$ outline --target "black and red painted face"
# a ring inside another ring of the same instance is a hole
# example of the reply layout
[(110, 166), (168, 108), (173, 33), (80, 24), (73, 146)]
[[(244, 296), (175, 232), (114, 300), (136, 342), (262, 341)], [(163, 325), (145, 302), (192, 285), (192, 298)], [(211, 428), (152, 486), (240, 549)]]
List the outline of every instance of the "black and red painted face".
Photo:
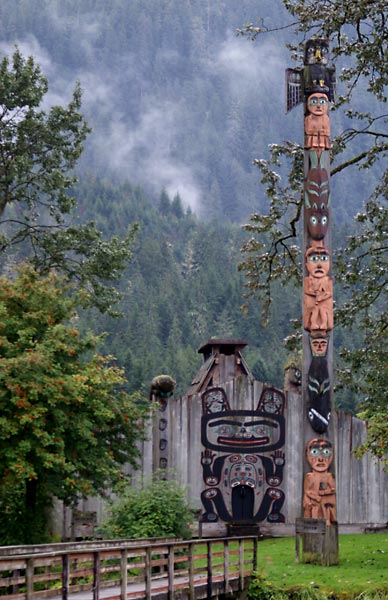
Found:
[(226, 397), (225, 391), (221, 388), (214, 387), (207, 390), (202, 394), (203, 409), (202, 424), (202, 444), (207, 448), (228, 453), (232, 452), (247, 453), (266, 452), (276, 450), (284, 445), (285, 431), (285, 422), (283, 414), (284, 402), (284, 396), (280, 391), (274, 388), (265, 388), (262, 393), (256, 410), (231, 410)]
[(281, 447), (284, 443), (284, 417), (280, 415), (261, 414), (254, 411), (243, 410), (239, 411), (232, 410), (227, 413), (215, 415), (204, 415), (202, 418), (202, 443), (208, 448), (224, 452), (258, 452), (271, 451)]
[(311, 238), (314, 240), (320, 241), (324, 239), (328, 229), (329, 219), (329, 211), (326, 202), (314, 202), (310, 204), (310, 208), (306, 208), (305, 215), (306, 213), (306, 220), (308, 232)]
[(328, 229), (329, 221), (329, 207), (330, 199), (329, 178), (326, 170), (320, 166), (315, 166), (309, 170), (306, 182), (305, 191), (305, 218), (309, 235), (314, 240), (322, 240), (325, 236)]

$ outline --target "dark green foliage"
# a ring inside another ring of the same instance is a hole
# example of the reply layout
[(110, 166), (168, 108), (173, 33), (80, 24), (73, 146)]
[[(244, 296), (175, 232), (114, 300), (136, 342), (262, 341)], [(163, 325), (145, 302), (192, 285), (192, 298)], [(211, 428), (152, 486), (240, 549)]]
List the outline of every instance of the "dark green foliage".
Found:
[[(124, 222), (139, 221), (139, 231), (133, 247), (133, 259), (126, 270), (120, 286), (124, 298), (120, 306), (123, 317), (115, 320), (85, 315), (85, 321), (108, 333), (105, 343), (106, 350), (114, 353), (125, 368), (128, 379), (128, 389), (135, 390), (142, 386), (147, 390), (152, 378), (159, 373), (168, 373), (177, 381), (176, 394), (184, 394), (203, 359), (196, 351), (211, 336), (245, 338), (249, 345), (246, 352), (248, 364), (252, 367), (260, 361), (260, 368), (256, 373), (261, 379), (282, 386), (283, 368), (287, 356), (282, 340), (288, 334), (288, 320), (298, 315), (298, 299), (294, 293), (287, 296), (287, 307), (281, 306), (282, 290), (278, 291), (279, 299), (276, 303), (276, 328), (262, 328), (258, 306), (248, 299), (249, 310), (245, 318), (240, 307), (244, 304), (242, 278), (237, 269), (243, 237), (241, 228), (232, 224), (202, 223), (190, 214), (161, 213), (159, 200), (154, 206), (141, 190), (131, 188), (129, 184), (113, 185), (85, 177), (76, 191), (83, 218), (88, 219), (92, 210), (98, 227), (109, 228), (109, 234), (120, 234)], [(162, 192), (163, 206), (171, 207), (171, 201), (167, 194)]]
[(90, 333), (81, 336), (77, 328), (76, 295), (69, 295), (69, 282), (54, 273), (44, 277), (22, 262), (15, 279), (0, 278), (0, 510), (1, 515), (0, 544), (9, 543), (17, 544), (38, 543), (47, 539), (47, 513), (54, 495), (69, 506), (81, 497), (103, 494), (125, 478), (122, 472), (123, 464), (128, 463), (135, 467), (138, 456), (137, 442), (142, 439), (142, 426), (149, 413), (149, 402), (138, 394), (129, 395), (122, 390), (126, 382), (123, 371), (114, 364), (113, 357), (97, 354), (96, 349), (99, 339)]
[(36, 488), (35, 493), (34, 506), (28, 506), (26, 500), (26, 486), (22, 484), (13, 486), (4, 493), (1, 485), (0, 490), (0, 543), (2, 546), (20, 544), (48, 543), (52, 540), (50, 529), (50, 510), (52, 506), (52, 498), (42, 485)]
[(90, 130), (81, 113), (81, 88), (77, 84), (67, 108), (55, 104), (47, 112), (42, 109), (48, 89), (47, 81), (33, 57), (24, 58), (18, 48), (10, 59), (6, 56), (0, 61), (0, 228), (0, 257), (3, 264), (16, 263), (20, 258), (27, 259), (42, 273), (55, 269), (63, 272), (84, 290), (83, 303), (96, 306), (102, 311), (113, 311), (113, 305), (118, 299), (117, 291), (109, 283), (116, 281), (131, 255), (131, 246), (136, 228), (128, 222), (121, 238), (104, 239), (92, 220), (81, 227), (71, 222), (71, 213), (76, 210), (76, 200), (69, 192), (76, 180), (73, 170), (81, 154), (86, 136)]
[[(329, 38), (339, 77), (338, 98), (332, 120), (339, 133), (333, 137), (331, 183), (333, 190), (332, 211), (335, 223), (341, 222), (341, 211), (347, 210), (347, 231), (333, 251), (337, 302), (336, 325), (343, 328), (340, 334), (344, 343), (340, 351), (342, 361), (338, 370), (341, 383), (346, 391), (343, 405), (349, 406), (349, 393), (353, 391), (363, 409), (359, 416), (369, 421), (368, 437), (359, 454), (369, 451), (387, 465), (388, 436), (386, 425), (387, 403), (386, 398), (388, 341), (388, 260), (387, 231), (388, 225), (387, 114), (386, 110), (388, 73), (387, 61), (381, 59), (388, 51), (386, 31), (388, 12), (386, 2), (358, 0), (349, 5), (340, 0), (329, 3), (319, 0), (313, 4), (298, 0), (283, 0), (294, 20), (291, 27), (295, 34), (302, 32), (305, 40), (312, 36)], [(272, 144), (270, 160), (257, 161), (270, 203), (268, 211), (255, 213), (246, 227), (250, 237), (244, 246), (245, 257), (241, 268), (246, 276), (246, 284), (251, 294), (260, 299), (266, 320), (273, 297), (273, 288), (275, 281), (286, 287), (289, 279), (294, 282), (301, 280), (300, 237), (303, 177), (302, 161), (303, 149), (299, 144), (287, 142), (281, 145)], [(363, 195), (363, 207), (359, 212), (348, 199), (353, 197), (352, 188), (355, 181)], [(267, 29), (262, 23), (257, 26), (249, 23), (243, 31), (255, 39)], [(301, 45), (292, 48), (300, 58)], [(342, 132), (337, 126), (343, 124)]]
[[(257, 0), (243, 0), (239, 2), (160, 0), (107, 2), (103, 0), (93, 2), (74, 0), (35, 0), (33, 4), (18, 0), (3, 0), (0, 7), (0, 37), (4, 43), (24, 42), (33, 36), (40, 50), (52, 60), (54, 80), (58, 68), (60, 84), (80, 78), (88, 100), (85, 114), (95, 133), (87, 144), (82, 164), (106, 176), (111, 166), (115, 175), (126, 176), (157, 193), (165, 186), (174, 198), (177, 189), (185, 203), (187, 199), (174, 178), (174, 172), (179, 174), (178, 181), (187, 180), (200, 192), (196, 208), (207, 218), (219, 217), (237, 222), (247, 217), (257, 201), (256, 176), (251, 164), (258, 152), (270, 142), (268, 113), (273, 113), (272, 83), (267, 83), (268, 74), (252, 60), (253, 74), (245, 67), (246, 54), (251, 58), (252, 49), (235, 38), (234, 31), (257, 11)], [(285, 15), (280, 0), (262, 0), (259, 7), (269, 15)], [(126, 143), (133, 133), (134, 146), (128, 157)], [(282, 97), (282, 73), (275, 94)], [(148, 126), (148, 116), (152, 124), (144, 136), (142, 126)], [(271, 47), (265, 55), (272, 61)], [(272, 63), (276, 68), (279, 60), (275, 57)]]
[(178, 537), (186, 538), (191, 537), (190, 526), (194, 517), (193, 512), (187, 503), (187, 495), (185, 489), (181, 487), (173, 480), (168, 481), (157, 476), (143, 488), (136, 486), (131, 487), (111, 505), (108, 518), (102, 526), (101, 530), (105, 537), (112, 538)]

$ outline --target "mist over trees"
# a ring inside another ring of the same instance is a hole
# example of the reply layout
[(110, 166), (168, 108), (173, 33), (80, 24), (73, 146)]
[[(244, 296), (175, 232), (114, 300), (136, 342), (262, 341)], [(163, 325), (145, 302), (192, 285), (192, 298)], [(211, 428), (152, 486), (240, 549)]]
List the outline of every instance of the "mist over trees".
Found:
[[(171, 0), (162, 3), (157, 0), (107, 3), (103, 0), (93, 2), (37, 0), (33, 4), (19, 0), (4, 0), (0, 7), (0, 50), (11, 54), (16, 42), (23, 54), (33, 54), (51, 83), (47, 103), (57, 103), (58, 98), (69, 101), (76, 82), (80, 81), (83, 92), (83, 113), (92, 130), (85, 145), (79, 167), (104, 177), (130, 181), (156, 198), (163, 188), (173, 198), (178, 192), (185, 207), (189, 206), (202, 219), (220, 218), (243, 224), (253, 211), (267, 207), (265, 191), (253, 160), (269, 156), (268, 145), (301, 140), (301, 128), (297, 116), (284, 115), (284, 69), (293, 63), (285, 44), (301, 38), (288, 27), (295, 19), (285, 8), (281, 0), (270, 1), (242, 0), (238, 3), (225, 3), (202, 0), (183, 1)], [(348, 207), (359, 209), (370, 185), (368, 180), (376, 176), (369, 173), (356, 182), (355, 177), (333, 181), (333, 194), (339, 198), (346, 197), (346, 204), (341, 201), (335, 215), (341, 225), (348, 219)], [(237, 35), (238, 29), (260, 17), (265, 24), (265, 32), (255, 44)], [(332, 116), (333, 127), (339, 132), (346, 130), (350, 122), (346, 115), (336, 111)], [(367, 90), (361, 87), (355, 100), (360, 111), (368, 107)], [(338, 70), (347, 64), (338, 56)]]
[(141, 395), (128, 395), (123, 389), (126, 383), (123, 370), (112, 364), (114, 357), (97, 354), (98, 338), (89, 332), (81, 336), (74, 323), (78, 318), (76, 307), (87, 307), (111, 314), (111, 304), (119, 297), (111, 282), (117, 280), (130, 256), (135, 226), (123, 237), (103, 237), (92, 221), (72, 225), (70, 215), (76, 208), (76, 200), (68, 191), (76, 181), (72, 171), (79, 156), (88, 128), (80, 112), (81, 96), (78, 85), (68, 106), (54, 105), (46, 112), (42, 106), (49, 84), (32, 57), (24, 58), (17, 47), (11, 58), (6, 56), (0, 61), (0, 258), (3, 269), (8, 273), (0, 279), (0, 470), (1, 544), (39, 543), (48, 537), (48, 514), (54, 495), (68, 505), (82, 496), (101, 494), (121, 480), (123, 463), (135, 463), (138, 453), (136, 443), (142, 436), (142, 423), (149, 412), (148, 401), (142, 403)]
[[(131, 249), (134, 256), (116, 289), (123, 293), (121, 320), (85, 312), (79, 326), (86, 330), (90, 324), (107, 333), (104, 348), (116, 355), (126, 371), (129, 391), (146, 388), (154, 374), (168, 371), (178, 382), (177, 393), (184, 392), (202, 360), (195, 350), (210, 336), (245, 337), (250, 344), (245, 355), (256, 377), (281, 386), (287, 353), (282, 340), (291, 333), (290, 320), (300, 317), (298, 282), (287, 288), (274, 281), (269, 327), (262, 327), (261, 308), (254, 299), (244, 299), (244, 274), (238, 271), (240, 248), (248, 235), (240, 229), (253, 213), (265, 213), (271, 205), (254, 159), (271, 159), (271, 150), (291, 140), (290, 150), (302, 142), (302, 115), (284, 115), (284, 69), (294, 64), (285, 44), (302, 40), (311, 33), (306, 15), (301, 19), (307, 26), (297, 32), (288, 26), (301, 17), (292, 13), (298, 2), (241, 0), (237, 3), (205, 0), (135, 0), (131, 1), (79, 0), (4, 0), (0, 5), (0, 51), (12, 54), (15, 42), (24, 56), (32, 54), (51, 84), (43, 108), (70, 102), (78, 80), (82, 91), (82, 113), (92, 129), (77, 167), (80, 182), (74, 192), (79, 204), (74, 219), (83, 224), (93, 221), (97, 230), (108, 236), (126, 236), (128, 227), (137, 222), (140, 226)], [(374, 164), (358, 173), (356, 163), (332, 180), (334, 236), (339, 243), (356, 228), (350, 216), (358, 212), (369, 224), (369, 232), (375, 229), (372, 211), (363, 217), (363, 204), (380, 178)], [(354, 141), (362, 154), (368, 134), (352, 135), (356, 120), (344, 110), (334, 110), (331, 121), (335, 135)], [(363, 342), (360, 331), (337, 330), (335, 336), (337, 348)], [(246, 24), (257, 22), (267, 31), (253, 43), (235, 33)], [(359, 85), (351, 107), (363, 113), (370, 107), (367, 85)], [(341, 405), (354, 412), (358, 401), (348, 390), (337, 397)], [(349, 55), (335, 54), (337, 69), (348, 68)], [(351, 292), (337, 288), (338, 303)], [(283, 183), (287, 177), (287, 166), (279, 168)], [(248, 303), (247, 317), (242, 317), (240, 306)], [(346, 89), (338, 85), (339, 94), (346, 95)], [(344, 160), (351, 156), (344, 148)]]
[[(172, 198), (179, 191), (183, 204), (204, 218), (220, 217), (235, 222), (246, 220), (259, 201), (257, 173), (252, 165), (253, 159), (264, 152), (277, 130), (294, 126), (278, 122), (284, 110), (283, 74), (287, 51), (271, 36), (259, 47), (236, 37), (236, 29), (257, 14), (256, 0), (243, 0), (238, 3), (224, 3), (202, 0), (161, 2), (157, 0), (107, 3), (103, 0), (92, 2), (41, 0), (31, 3), (6, 0), (0, 6), (0, 48), (11, 53), (16, 42), (24, 54), (33, 54), (50, 80), (51, 99), (67, 98), (76, 81), (80, 80), (83, 93), (83, 113), (92, 130), (80, 165), (100, 175), (128, 180), (157, 196), (164, 187)], [(267, 0), (259, 5), (273, 23), (286, 14), (281, 2)]]
[[(34, 5), (24, 2), (5, 2), (0, 8), (1, 50), (9, 52), (17, 42), (21, 52), (34, 55), (50, 82), (46, 105), (68, 98), (78, 79), (82, 90), (82, 111), (91, 128), (78, 169), (79, 178), (77, 218), (82, 224), (92, 221), (107, 236), (126, 234), (126, 227), (137, 221), (141, 226), (133, 248), (134, 258), (123, 281), (124, 297), (122, 308), (126, 325), (101, 318), (92, 320), (109, 332), (105, 347), (117, 354), (128, 371), (131, 390), (145, 384), (160, 370), (177, 369), (178, 390), (183, 392), (202, 359), (195, 351), (210, 335), (247, 337), (255, 373), (260, 377), (282, 384), (284, 354), (281, 349), (288, 315), (279, 317), (279, 332), (274, 336), (260, 326), (255, 306), (245, 320), (241, 318), (242, 280), (236, 269), (243, 237), (237, 224), (247, 219), (252, 209), (264, 199), (258, 196), (258, 177), (251, 160), (265, 148), (278, 124), (278, 114), (283, 112), (283, 74), (285, 49), (269, 40), (259, 49), (236, 36), (236, 29), (257, 11), (254, 0), (245, 0), (236, 6), (198, 0), (191, 2), (113, 2), (62, 2), (38, 0)], [(267, 2), (267, 13), (279, 15), (285, 12), (280, 3)], [(219, 281), (221, 267), (232, 280)], [(266, 349), (256, 350), (264, 340)], [(268, 349), (275, 358), (268, 360)]]
[(97, 227), (104, 232), (108, 228), (118, 236), (127, 222), (139, 222), (139, 228), (132, 247), (133, 257), (124, 273), (120, 287), (123, 297), (120, 307), (122, 317), (112, 320), (107, 316), (85, 315), (85, 323), (92, 324), (97, 332), (109, 332), (104, 344), (119, 360), (125, 369), (131, 391), (147, 386), (157, 373), (172, 373), (177, 382), (176, 394), (184, 393), (203, 360), (196, 350), (211, 336), (245, 338), (249, 344), (245, 354), (256, 378), (282, 385), (284, 364), (288, 355), (281, 340), (288, 334), (289, 320), (298, 310), (298, 298), (290, 292), (288, 307), (281, 307), (274, 312), (277, 324), (276, 331), (261, 326), (258, 304), (247, 300), (249, 307), (247, 316), (242, 318), (243, 290), (243, 278), (237, 269), (244, 235), (240, 226), (228, 223), (203, 222), (183, 207), (180, 197), (170, 198), (166, 191), (162, 191), (155, 204), (142, 190), (127, 183), (114, 185), (110, 182), (84, 177), (75, 190), (82, 218), (89, 219), (94, 212)]

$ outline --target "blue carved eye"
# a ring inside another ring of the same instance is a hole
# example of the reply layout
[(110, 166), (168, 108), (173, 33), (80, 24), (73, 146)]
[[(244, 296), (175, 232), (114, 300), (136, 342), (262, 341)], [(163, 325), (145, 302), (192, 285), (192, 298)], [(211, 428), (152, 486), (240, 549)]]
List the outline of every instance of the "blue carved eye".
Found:
[(321, 454), (325, 457), (331, 457), (332, 453), (331, 448), (323, 448), (321, 452)]
[(308, 100), (308, 104), (311, 106), (326, 106), (328, 102), (327, 98), (323, 97), (312, 97)]
[(309, 451), (310, 456), (315, 457), (319, 456), (320, 454), (320, 449), (317, 447), (311, 447)]
[(320, 254), (313, 254), (309, 257), (308, 261), (312, 263), (323, 262), (327, 262), (329, 261), (329, 257), (328, 254), (324, 253)]

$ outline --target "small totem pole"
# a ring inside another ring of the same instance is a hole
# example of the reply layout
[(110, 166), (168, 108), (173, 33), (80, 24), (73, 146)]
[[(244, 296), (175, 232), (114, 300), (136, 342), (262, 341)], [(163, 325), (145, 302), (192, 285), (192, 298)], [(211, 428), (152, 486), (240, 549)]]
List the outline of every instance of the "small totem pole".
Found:
[[(311, 39), (305, 43), (304, 68), (286, 70), (287, 100), (287, 112), (302, 101), (304, 106), (304, 232), (303, 244), (304, 264), (303, 289), (303, 348), (302, 391), (306, 453), (304, 465), (303, 518), (297, 520), (297, 545), (299, 539), (298, 535), (303, 535), (304, 562), (316, 562), (327, 565), (338, 563), (338, 534), (336, 518), (336, 489), (333, 458), (334, 453), (333, 426), (331, 419), (331, 408), (333, 400), (332, 383), (333, 325), (333, 282), (331, 274), (330, 187), (330, 132), (329, 103), (334, 100), (335, 82), (335, 69), (328, 66), (329, 46), (327, 40)], [(317, 545), (317, 534), (322, 543)]]
[(168, 399), (173, 396), (176, 382), (173, 378), (167, 375), (159, 375), (152, 379), (149, 396), (150, 401), (158, 403), (158, 409), (154, 414), (153, 420), (152, 435), (154, 441), (153, 450), (153, 472), (159, 471), (163, 476), (163, 472), (169, 467), (169, 455), (171, 454), (168, 442), (168, 416), (167, 405)]

